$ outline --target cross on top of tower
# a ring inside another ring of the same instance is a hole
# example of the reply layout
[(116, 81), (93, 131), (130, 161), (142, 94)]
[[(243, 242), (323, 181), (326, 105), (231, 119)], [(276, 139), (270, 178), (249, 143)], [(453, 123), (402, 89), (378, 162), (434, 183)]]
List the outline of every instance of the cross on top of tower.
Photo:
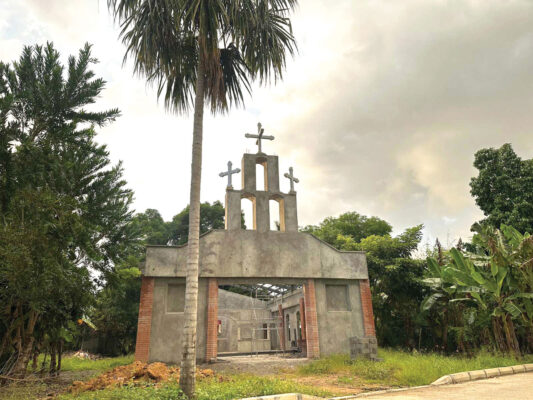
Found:
[(246, 133), (245, 136), (247, 138), (255, 138), (257, 139), (256, 143), (258, 146), (258, 153), (262, 153), (262, 145), (261, 140), (274, 140), (274, 136), (263, 135), (264, 131), (260, 122), (256, 125), (258, 126), (258, 131), (257, 135)]
[(285, 173), (284, 176), (290, 180), (290, 193), (294, 193), (294, 183), (299, 183), (299, 179), (293, 176), (293, 167), (290, 167), (289, 169), (289, 173)]
[(240, 172), (241, 170), (238, 168), (232, 170), (232, 165), (231, 161), (228, 161), (227, 166), (228, 164), (228, 170), (219, 174), (220, 177), (228, 176), (228, 180), (227, 189), (233, 189), (232, 184), (232, 175)]

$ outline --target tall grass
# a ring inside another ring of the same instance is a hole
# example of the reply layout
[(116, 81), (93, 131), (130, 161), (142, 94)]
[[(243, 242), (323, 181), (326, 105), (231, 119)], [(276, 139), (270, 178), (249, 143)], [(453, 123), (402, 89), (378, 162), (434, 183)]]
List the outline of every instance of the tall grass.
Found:
[(508, 366), (524, 363), (533, 362), (533, 355), (529, 355), (518, 361), (511, 356), (497, 355), (486, 352), (480, 352), (475, 357), (469, 358), (461, 356), (446, 356), (438, 354), (415, 354), (396, 350), (380, 349), (378, 354), (384, 361), (376, 362), (365, 360), (351, 361), (348, 355), (335, 355), (312, 362), (299, 368), (298, 373), (304, 375), (327, 374), (340, 374), (359, 377), (370, 383), (381, 383), (389, 385), (406, 386), (414, 386), (428, 384), (445, 375), (465, 371)]

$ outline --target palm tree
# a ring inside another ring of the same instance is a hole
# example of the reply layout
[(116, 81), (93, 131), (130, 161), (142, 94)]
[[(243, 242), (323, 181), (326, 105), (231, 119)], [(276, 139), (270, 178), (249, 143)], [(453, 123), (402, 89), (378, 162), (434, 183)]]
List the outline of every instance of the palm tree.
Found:
[(186, 114), (194, 104), (194, 111), (189, 224), (185, 305), (184, 343), (180, 381), (183, 390), (189, 397), (195, 392), (196, 337), (199, 246), (200, 187), (201, 179), (203, 119), (204, 101), (209, 103), (212, 113), (226, 112), (230, 106), (243, 104), (243, 91), (250, 91), (252, 81), (257, 80), (262, 84), (281, 79), (287, 53), (294, 56), (296, 45), (288, 15), (296, 7), (297, 0), (108, 0), (108, 5), (115, 18), (120, 21), (122, 39), (127, 48), (125, 58), (133, 58), (135, 72), (158, 86), (158, 96), (163, 95), (167, 109)]

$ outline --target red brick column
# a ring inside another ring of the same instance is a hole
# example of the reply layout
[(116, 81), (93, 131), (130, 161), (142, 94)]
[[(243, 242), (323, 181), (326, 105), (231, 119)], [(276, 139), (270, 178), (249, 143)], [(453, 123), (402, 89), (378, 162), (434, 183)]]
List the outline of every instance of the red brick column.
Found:
[(306, 324), (307, 358), (316, 358), (320, 357), (319, 336), (316, 307), (315, 284), (314, 279), (308, 279), (304, 285), (305, 315)]
[(207, 303), (208, 307), (207, 312), (207, 335), (206, 362), (209, 362), (217, 358), (218, 322), (218, 283), (216, 278), (208, 278), (208, 296)]
[(301, 338), (304, 342), (306, 339), (306, 324), (305, 313), (304, 298), (300, 298), (299, 301), (300, 314), (301, 332)]
[(278, 314), (280, 321), (280, 325), (279, 323), (281, 333), (280, 338), (280, 345), (282, 350), (285, 350), (286, 347), (285, 342), (285, 320), (284, 318), (282, 305), (278, 305)]
[(151, 331), (154, 283), (154, 278), (142, 276), (139, 311), (138, 320), (138, 326), (136, 343), (135, 358), (136, 361), (148, 362), (149, 358), (150, 337)]
[(368, 278), (365, 280), (360, 280), (360, 290), (362, 306), (364, 326), (365, 336), (375, 337), (376, 336), (374, 319), (372, 303), (372, 297)]

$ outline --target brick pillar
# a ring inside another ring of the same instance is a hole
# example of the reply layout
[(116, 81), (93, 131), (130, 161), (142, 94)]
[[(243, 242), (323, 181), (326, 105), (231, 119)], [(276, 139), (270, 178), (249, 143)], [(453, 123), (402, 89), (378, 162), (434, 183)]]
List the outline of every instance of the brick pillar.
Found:
[(301, 338), (304, 342), (306, 339), (306, 326), (305, 313), (304, 298), (300, 298), (299, 301), (300, 314), (301, 332)]
[(284, 318), (282, 305), (278, 305), (278, 314), (280, 321), (280, 325), (279, 323), (281, 333), (280, 336), (280, 345), (282, 350), (285, 350), (286, 347), (285, 342), (285, 320)]
[(207, 327), (206, 358), (206, 362), (214, 361), (217, 357), (218, 323), (218, 283), (216, 278), (208, 278), (208, 297), (207, 302), (208, 306), (207, 315)]
[(149, 358), (150, 337), (151, 331), (154, 283), (154, 278), (150, 277), (142, 276), (138, 322), (138, 326), (136, 344), (135, 357), (135, 361), (148, 362)]
[(309, 279), (305, 282), (304, 287), (305, 313), (306, 326), (307, 358), (320, 358), (319, 337), (316, 307), (315, 284), (314, 279)]
[(360, 280), (360, 290), (362, 307), (363, 315), (364, 328), (365, 336), (370, 337), (374, 337), (376, 336), (373, 312), (371, 292), (368, 278), (365, 280)]

